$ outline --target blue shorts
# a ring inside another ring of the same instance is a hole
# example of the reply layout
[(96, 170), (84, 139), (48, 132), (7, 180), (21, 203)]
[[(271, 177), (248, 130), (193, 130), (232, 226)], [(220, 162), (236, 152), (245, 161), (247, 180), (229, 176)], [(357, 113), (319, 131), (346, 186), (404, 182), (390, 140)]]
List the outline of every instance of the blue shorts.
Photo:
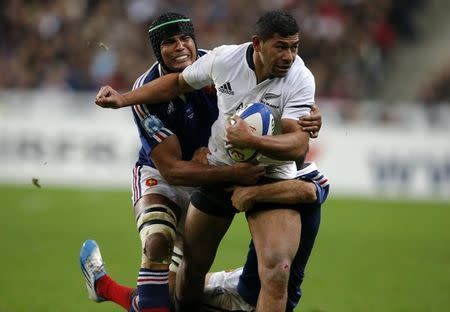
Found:
[[(228, 219), (232, 219), (239, 211), (233, 207), (231, 200), (232, 192), (224, 190), (232, 185), (213, 185), (215, 186), (201, 187), (193, 191), (190, 198), (191, 202), (195, 208), (207, 214)], [(318, 169), (314, 163), (307, 163), (304, 168), (298, 170), (295, 180), (296, 179), (307, 181), (314, 183), (316, 187), (317, 203), (323, 203), (328, 195), (329, 184), (328, 180)], [(304, 205), (298, 204), (291, 204), (257, 203), (248, 213), (264, 210), (277, 209), (286, 209), (301, 210)], [(266, 184), (276, 181), (272, 179), (265, 179), (258, 184)]]

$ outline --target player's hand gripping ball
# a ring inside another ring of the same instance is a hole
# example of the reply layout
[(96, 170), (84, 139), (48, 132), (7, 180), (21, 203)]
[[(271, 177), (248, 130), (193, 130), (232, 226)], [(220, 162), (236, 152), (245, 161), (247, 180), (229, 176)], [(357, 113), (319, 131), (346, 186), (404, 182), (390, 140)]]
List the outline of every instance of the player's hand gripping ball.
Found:
[[(252, 130), (254, 134), (261, 135), (273, 135), (275, 132), (275, 122), (274, 117), (270, 108), (265, 105), (261, 103), (252, 103), (236, 111), (236, 115), (243, 119), (249, 125)], [(226, 149), (228, 154), (231, 159), (237, 162), (246, 162), (255, 159), (259, 152), (255, 150), (248, 148), (242, 148), (232, 147), (231, 145), (227, 145)]]

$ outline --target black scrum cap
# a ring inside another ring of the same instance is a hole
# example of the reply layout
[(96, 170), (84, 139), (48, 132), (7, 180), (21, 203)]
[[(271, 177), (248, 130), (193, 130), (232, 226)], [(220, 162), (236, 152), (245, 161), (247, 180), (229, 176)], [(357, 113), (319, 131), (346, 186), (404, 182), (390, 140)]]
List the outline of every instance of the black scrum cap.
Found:
[(170, 12), (161, 15), (151, 24), (148, 31), (153, 50), (157, 60), (163, 67), (167, 72), (173, 71), (165, 64), (161, 54), (161, 43), (165, 40), (175, 35), (179, 34), (183, 34), (188, 35), (193, 39), (195, 44), (195, 36), (193, 24), (189, 18), (181, 14)]

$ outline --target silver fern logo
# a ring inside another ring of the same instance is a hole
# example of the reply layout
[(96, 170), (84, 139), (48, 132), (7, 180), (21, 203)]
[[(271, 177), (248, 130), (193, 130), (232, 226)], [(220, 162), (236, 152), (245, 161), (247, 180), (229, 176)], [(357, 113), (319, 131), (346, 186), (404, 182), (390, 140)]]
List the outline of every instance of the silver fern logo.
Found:
[(279, 107), (279, 105), (277, 104), (272, 104), (268, 101), (271, 100), (276, 99), (280, 97), (282, 95), (280, 94), (271, 93), (267, 93), (262, 97), (261, 102), (263, 103), (270, 107), (278, 109)]
[(266, 100), (273, 99), (277, 98), (281, 96), (281, 94), (267, 93), (263, 96), (263, 99), (268, 99)]

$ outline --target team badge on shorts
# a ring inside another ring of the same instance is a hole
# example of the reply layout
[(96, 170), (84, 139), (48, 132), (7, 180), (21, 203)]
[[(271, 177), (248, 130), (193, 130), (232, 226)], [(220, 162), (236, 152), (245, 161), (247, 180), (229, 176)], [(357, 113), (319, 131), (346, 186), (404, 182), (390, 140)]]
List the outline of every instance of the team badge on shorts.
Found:
[(155, 186), (159, 183), (158, 182), (157, 180), (153, 178), (148, 178), (150, 179), (146, 179), (145, 183), (147, 187)]

